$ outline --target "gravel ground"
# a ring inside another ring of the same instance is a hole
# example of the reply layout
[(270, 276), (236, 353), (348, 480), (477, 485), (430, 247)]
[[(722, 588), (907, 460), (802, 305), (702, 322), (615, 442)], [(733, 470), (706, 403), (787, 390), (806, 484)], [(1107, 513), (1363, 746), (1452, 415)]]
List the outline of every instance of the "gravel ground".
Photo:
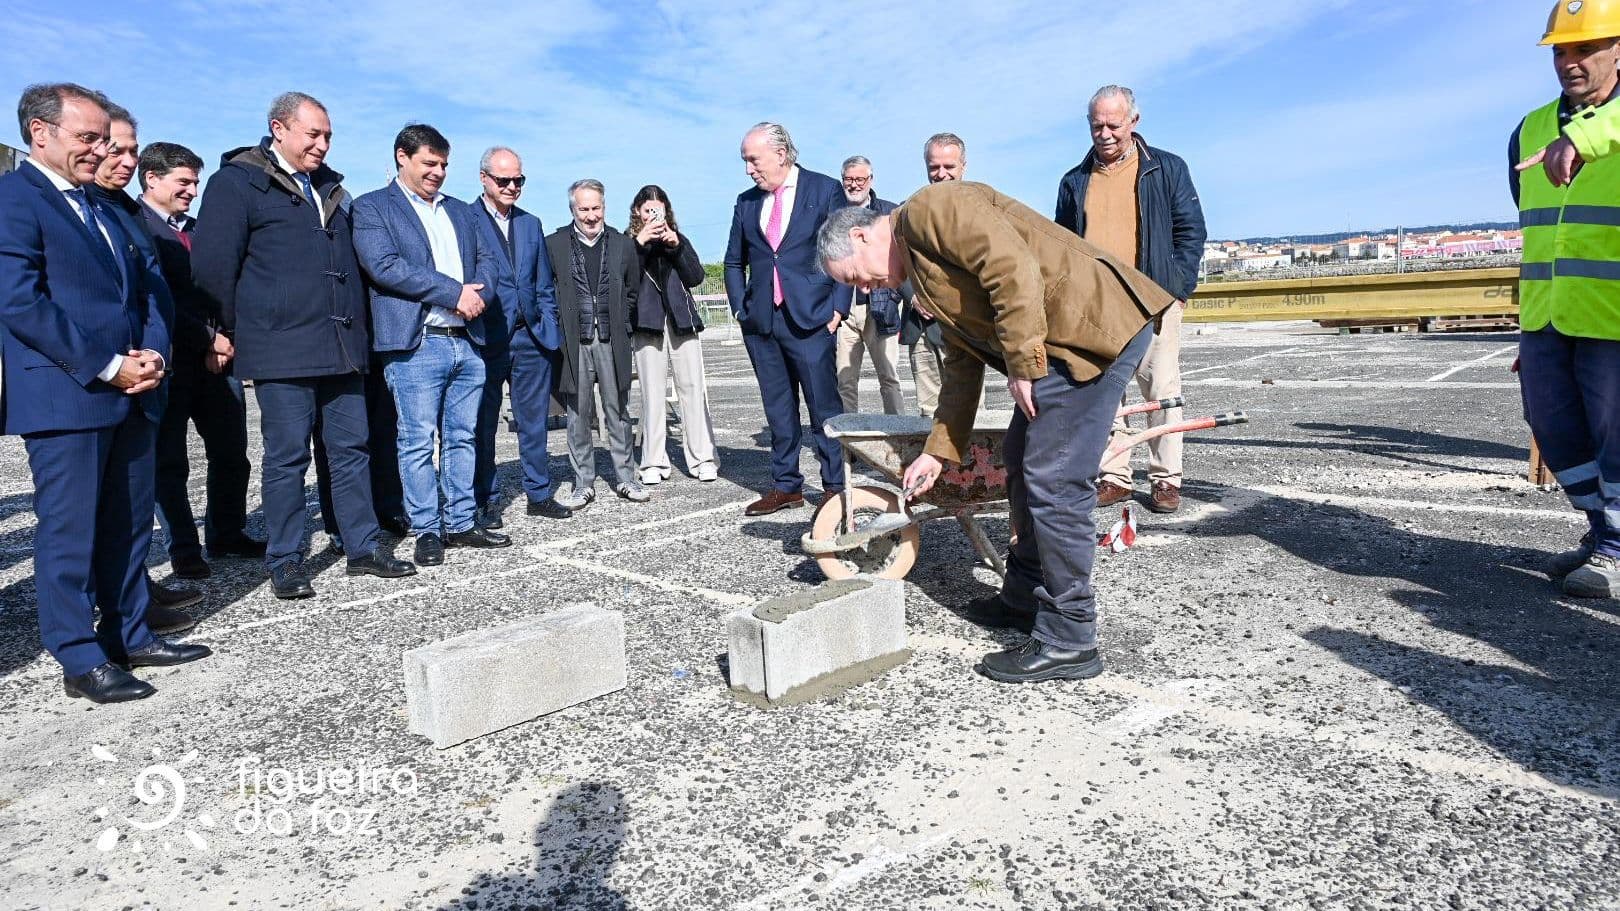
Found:
[[(1620, 853), (1620, 608), (1564, 598), (1537, 567), (1582, 530), (1562, 497), (1522, 481), (1528, 443), (1510, 373), (1514, 335), (1339, 335), (1292, 325), (1189, 330), (1184, 353), (1191, 413), (1246, 408), (1253, 422), (1188, 439), (1186, 505), (1177, 516), (1142, 515), (1139, 545), (1097, 564), (1108, 674), (1089, 682), (1006, 687), (972, 673), (976, 658), (1017, 638), (964, 621), (951, 611), (994, 586), (954, 523), (931, 523), (906, 590), (913, 660), (832, 700), (765, 712), (733, 701), (724, 685), (722, 617), (735, 607), (818, 584), (821, 573), (797, 548), (808, 510), (748, 520), (740, 510), (769, 474), (758, 397), (742, 348), (706, 338), (723, 480), (703, 485), (678, 473), (641, 506), (610, 496), (563, 524), (506, 512), (517, 547), (487, 556), (452, 551), (449, 563), (402, 582), (347, 578), (312, 523), (317, 600), (277, 602), (257, 565), (217, 561), (197, 639), (217, 651), (203, 663), (144, 674), (161, 692), (136, 705), (95, 707), (62, 696), (57, 666), (39, 651), (31, 571), (30, 483), (18, 440), (0, 440), (0, 900), (4, 908), (1144, 909), (1309, 908), (1620, 908), (1614, 868)], [(586, 599), (626, 612), (630, 686), (619, 693), (440, 752), (405, 730), (401, 653), (421, 644)], [(501, 485), (519, 499), (515, 436), (502, 434)], [(162, 783), (155, 764), (177, 769), (185, 795)], [(1005, 543), (1005, 517), (989, 518), (991, 539)], [(990, 405), (1010, 407), (998, 382)]]

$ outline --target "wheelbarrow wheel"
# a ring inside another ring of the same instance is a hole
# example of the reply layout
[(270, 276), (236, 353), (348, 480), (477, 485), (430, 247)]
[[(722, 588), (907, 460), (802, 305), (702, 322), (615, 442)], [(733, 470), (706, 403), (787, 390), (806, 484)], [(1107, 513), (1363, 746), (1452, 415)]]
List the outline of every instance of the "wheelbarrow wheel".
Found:
[[(914, 565), (920, 544), (919, 528), (914, 523), (890, 534), (875, 538), (858, 549), (816, 557), (824, 576), (831, 580), (851, 578), (860, 573), (887, 579), (902, 579)], [(881, 488), (859, 486), (847, 489), (853, 501), (856, 526), (860, 527), (881, 514), (900, 512), (899, 495)], [(844, 507), (840, 497), (828, 496), (814, 514), (811, 537), (818, 541), (830, 541), (848, 530), (843, 527)]]

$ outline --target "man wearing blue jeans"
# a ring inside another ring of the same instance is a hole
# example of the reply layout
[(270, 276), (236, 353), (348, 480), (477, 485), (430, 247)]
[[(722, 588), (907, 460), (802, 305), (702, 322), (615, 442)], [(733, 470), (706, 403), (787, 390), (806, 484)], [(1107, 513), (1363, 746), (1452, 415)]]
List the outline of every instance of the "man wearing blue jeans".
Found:
[[(360, 265), (369, 280), (374, 349), (382, 356), (384, 375), (398, 411), (398, 459), (406, 509), (415, 539), (415, 563), (428, 566), (443, 564), (445, 546), (509, 547), (509, 537), (476, 526), (473, 490), (476, 423), (486, 370), (478, 349), (486, 342), (479, 317), (497, 292), (497, 267), (469, 206), (440, 192), (449, 158), (449, 142), (439, 131), (425, 124), (411, 124), (399, 132), (394, 147), (398, 179), (354, 202), (355, 246)], [(440, 460), (436, 471), (434, 461), (436, 441)]]
[(954, 471), (973, 473), (994, 467), (988, 454), (970, 445), (986, 365), (1004, 373), (1017, 409), (1001, 452), (1007, 473), (1014, 544), (1002, 591), (983, 611), (1000, 626), (1030, 622), (1032, 638), (1016, 647), (984, 656), (979, 670), (991, 679), (1012, 683), (1095, 677), (1103, 668), (1097, 635), (1097, 610), (1090, 579), (1096, 541), (1092, 513), (1097, 497), (1095, 477), (1121, 396), (1152, 339), (1152, 320), (1173, 303), (1169, 293), (1125, 263), (984, 184), (949, 181), (922, 189), (889, 215), (853, 206), (832, 214), (819, 232), (817, 255), (831, 279), (860, 289), (893, 288), (910, 278), (922, 315), (935, 319), (954, 355), (945, 359), (939, 403), (925, 451), (906, 468), (903, 486), (913, 498), (927, 492), (951, 463)]

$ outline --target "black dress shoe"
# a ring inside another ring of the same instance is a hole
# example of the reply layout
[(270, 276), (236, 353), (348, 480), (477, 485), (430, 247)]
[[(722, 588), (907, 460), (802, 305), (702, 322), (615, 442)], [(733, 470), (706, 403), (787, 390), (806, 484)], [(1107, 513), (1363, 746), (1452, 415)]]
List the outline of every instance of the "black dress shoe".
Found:
[(271, 568), (270, 578), (274, 594), (281, 599), (298, 599), (312, 597), (316, 594), (300, 562), (282, 564)]
[(128, 671), (109, 662), (101, 665), (82, 675), (64, 675), (64, 690), (69, 697), (86, 698), (99, 704), (133, 701), (151, 696), (156, 692), (155, 688), (135, 677)]
[(267, 547), (266, 542), (251, 538), (244, 534), (228, 537), (207, 547), (209, 555), (216, 558), (229, 558), (262, 559), (265, 555)]
[(180, 610), (153, 603), (149, 607), (146, 614), (146, 623), (154, 634), (161, 636), (179, 635), (195, 627), (198, 621), (190, 615)]
[(171, 565), (174, 575), (181, 578), (192, 580), (207, 579), (211, 574), (211, 568), (201, 555), (187, 554), (183, 555), (171, 555)]
[(991, 679), (1009, 683), (1020, 683), (1064, 679), (1085, 679), (1097, 676), (1103, 669), (1103, 660), (1096, 649), (1082, 651), (1059, 648), (1032, 638), (1012, 649), (985, 655), (979, 667), (980, 672)]
[(181, 586), (171, 586), (148, 577), (148, 587), (149, 597), (153, 608), (179, 609), (201, 603), (204, 599), (203, 594), (195, 589)]
[(209, 647), (194, 643), (177, 643), (158, 637), (154, 642), (145, 647), (128, 653), (122, 660), (117, 662), (127, 668), (172, 666), (192, 662), (209, 656), (213, 653)]
[(501, 548), (511, 546), (512, 542), (509, 536), (475, 526), (473, 528), (460, 532), (452, 532), (446, 537), (445, 544), (450, 547), (495, 548)]
[(408, 518), (401, 516), (394, 516), (390, 517), (378, 517), (378, 526), (382, 531), (395, 537), (402, 539), (410, 536), (411, 527)]
[(542, 517), (552, 519), (566, 519), (572, 517), (572, 511), (559, 503), (554, 499), (548, 498), (542, 501), (529, 501), (526, 508), (526, 515), (533, 517)]
[(378, 550), (363, 557), (348, 560), (346, 572), (349, 576), (370, 575), (382, 578), (396, 578), (415, 575), (418, 570), (413, 563), (395, 558)]
[(414, 554), (415, 563), (422, 566), (433, 566), (442, 565), (444, 561), (444, 544), (439, 535), (431, 533), (417, 535)]
[(480, 527), (488, 529), (498, 529), (503, 527), (504, 523), (499, 504), (492, 503), (477, 510), (475, 524)]
[(999, 628), (1016, 629), (1027, 634), (1033, 629), (1036, 612), (1010, 606), (997, 594), (975, 599), (956, 611), (960, 616), (968, 621), (987, 628)]

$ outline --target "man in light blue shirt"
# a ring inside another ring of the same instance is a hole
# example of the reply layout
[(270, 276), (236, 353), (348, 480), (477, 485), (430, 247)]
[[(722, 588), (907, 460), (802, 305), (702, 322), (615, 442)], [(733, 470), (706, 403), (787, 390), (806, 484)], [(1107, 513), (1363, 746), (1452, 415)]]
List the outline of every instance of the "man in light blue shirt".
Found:
[(369, 284), (374, 349), (382, 358), (384, 375), (398, 411), (398, 458), (406, 508), (415, 540), (415, 561), (425, 566), (442, 564), (445, 547), (506, 547), (511, 543), (507, 536), (476, 526), (473, 488), (476, 423), (486, 372), (479, 350), (486, 343), (480, 316), (497, 295), (498, 266), (469, 206), (440, 192), (449, 159), (449, 142), (439, 131), (425, 124), (411, 124), (396, 136), (394, 150), (398, 179), (358, 199), (354, 203), (356, 252)]

